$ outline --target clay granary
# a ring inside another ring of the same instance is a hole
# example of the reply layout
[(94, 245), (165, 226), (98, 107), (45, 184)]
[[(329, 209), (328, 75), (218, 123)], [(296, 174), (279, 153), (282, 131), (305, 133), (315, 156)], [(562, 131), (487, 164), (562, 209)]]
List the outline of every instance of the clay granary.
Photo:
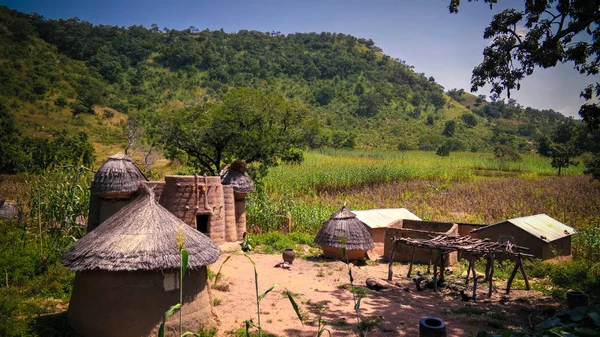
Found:
[[(164, 181), (147, 181), (131, 159), (122, 154), (118, 154), (110, 157), (100, 168), (92, 184), (92, 197), (93, 201), (90, 210), (88, 232), (99, 226), (102, 222), (125, 206), (134, 199), (140, 186), (144, 185), (152, 190), (155, 200), (161, 205), (187, 225), (206, 235), (216, 243), (231, 242), (241, 240), (246, 230), (245, 202), (247, 193), (254, 191), (254, 186), (246, 171), (246, 164), (242, 161), (236, 161), (221, 172), (221, 176), (166, 176)], [(116, 165), (118, 170), (113, 169), (116, 173), (108, 172), (106, 169)], [(104, 193), (107, 191), (112, 192), (110, 186), (115, 186), (117, 193)], [(113, 177), (119, 181), (113, 182)]]

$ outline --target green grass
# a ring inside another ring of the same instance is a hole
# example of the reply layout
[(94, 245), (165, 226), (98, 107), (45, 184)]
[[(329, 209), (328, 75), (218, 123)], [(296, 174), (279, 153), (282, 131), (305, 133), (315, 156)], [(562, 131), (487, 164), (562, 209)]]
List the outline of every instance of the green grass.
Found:
[[(317, 196), (322, 193), (328, 193), (360, 187), (406, 180), (461, 180), (492, 176), (511, 176), (531, 178), (556, 175), (556, 170), (550, 166), (550, 159), (533, 154), (524, 154), (521, 162), (507, 162), (498, 160), (490, 153), (453, 152), (449, 157), (441, 157), (432, 152), (417, 151), (403, 152), (355, 151), (338, 151), (323, 153), (309, 152), (305, 154), (305, 160), (301, 165), (285, 164), (270, 170), (268, 177), (264, 181), (267, 193), (273, 197), (280, 196)], [(563, 170), (563, 175), (581, 175), (584, 167), (580, 165)]]

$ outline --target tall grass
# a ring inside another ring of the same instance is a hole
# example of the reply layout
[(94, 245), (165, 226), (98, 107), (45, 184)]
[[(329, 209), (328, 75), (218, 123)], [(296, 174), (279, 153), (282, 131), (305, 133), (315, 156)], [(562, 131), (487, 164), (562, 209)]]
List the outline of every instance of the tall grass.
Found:
[[(448, 157), (440, 157), (431, 152), (416, 151), (406, 152), (370, 152), (348, 151), (330, 151), (324, 153), (310, 152), (305, 154), (305, 161), (301, 165), (287, 164), (271, 169), (268, 176), (264, 181), (266, 191), (271, 197), (286, 196), (311, 196), (394, 182), (410, 180), (426, 180), (445, 181), (474, 179), (479, 176), (521, 176), (526, 177), (555, 176), (557, 171), (550, 166), (550, 160), (534, 154), (525, 154), (521, 162), (510, 162), (498, 160), (490, 153), (473, 153), (461, 152), (453, 153)], [(583, 166), (575, 166), (563, 171), (562, 175), (582, 175)]]

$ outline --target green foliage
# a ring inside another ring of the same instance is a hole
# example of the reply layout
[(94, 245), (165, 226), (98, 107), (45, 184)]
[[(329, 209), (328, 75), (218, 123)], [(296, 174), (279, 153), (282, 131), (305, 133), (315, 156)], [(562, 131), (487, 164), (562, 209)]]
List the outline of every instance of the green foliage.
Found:
[(445, 122), (444, 132), (443, 130), (442, 134), (447, 137), (452, 137), (455, 135), (456, 129), (456, 121), (454, 120), (449, 120)]
[(493, 147), (493, 152), (496, 158), (503, 161), (510, 161), (515, 162), (523, 160), (516, 150), (505, 145), (497, 145)]
[[(251, 172), (256, 180), (265, 175), (269, 167), (276, 166), (280, 157), (294, 159), (293, 151), (301, 142), (301, 127), (307, 113), (303, 105), (292, 101), (286, 101), (283, 97), (250, 88), (236, 88), (230, 90), (223, 98), (222, 103), (216, 104), (208, 103), (192, 109), (185, 108), (171, 112), (158, 113), (149, 117), (148, 128), (165, 147), (185, 152), (191, 159), (190, 163), (197, 168), (212, 175), (217, 175), (226, 164), (238, 159), (243, 160), (252, 165)], [(153, 130), (151, 125), (161, 125)], [(298, 151), (294, 156), (299, 160)]]
[(436, 155), (440, 156), (445, 157), (450, 155), (450, 148), (448, 144), (446, 142), (439, 147), (438, 148), (436, 152)]
[(262, 234), (255, 234), (250, 237), (249, 241), (253, 247), (258, 247), (261, 252), (268, 253), (281, 253), (288, 248), (292, 249), (298, 245), (306, 245), (315, 246), (314, 241), (314, 235), (298, 232), (292, 232), (287, 234), (277, 231), (273, 231)]
[(474, 114), (468, 113), (466, 113), (462, 115), (461, 118), (466, 127), (471, 128), (475, 127), (478, 123), (477, 119)]

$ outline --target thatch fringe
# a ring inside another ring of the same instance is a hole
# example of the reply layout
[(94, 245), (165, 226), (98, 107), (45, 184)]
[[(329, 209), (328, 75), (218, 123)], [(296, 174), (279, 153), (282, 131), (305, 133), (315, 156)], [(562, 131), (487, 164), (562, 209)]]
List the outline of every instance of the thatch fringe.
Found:
[(137, 191), (139, 187), (140, 181), (147, 181), (147, 179), (131, 159), (121, 152), (109, 157), (101, 166), (95, 174), (91, 189), (92, 195), (100, 195), (124, 193), (131, 193)]
[(62, 263), (73, 271), (101, 270), (110, 271), (158, 270), (178, 269), (180, 265), (180, 253), (176, 243), (176, 238), (182, 234), (185, 241), (184, 247), (189, 253), (188, 268), (197, 269), (215, 262), (220, 255), (220, 248), (204, 234), (188, 226), (156, 202), (152, 192), (143, 187), (139, 197), (109, 218), (98, 227), (76, 242), (71, 249), (62, 256)]
[(341, 210), (333, 214), (329, 220), (324, 222), (320, 230), (313, 241), (321, 246), (328, 246), (336, 248), (345, 248), (348, 250), (369, 250), (374, 248), (374, 243), (364, 223), (357, 219), (356, 215), (343, 206)]

